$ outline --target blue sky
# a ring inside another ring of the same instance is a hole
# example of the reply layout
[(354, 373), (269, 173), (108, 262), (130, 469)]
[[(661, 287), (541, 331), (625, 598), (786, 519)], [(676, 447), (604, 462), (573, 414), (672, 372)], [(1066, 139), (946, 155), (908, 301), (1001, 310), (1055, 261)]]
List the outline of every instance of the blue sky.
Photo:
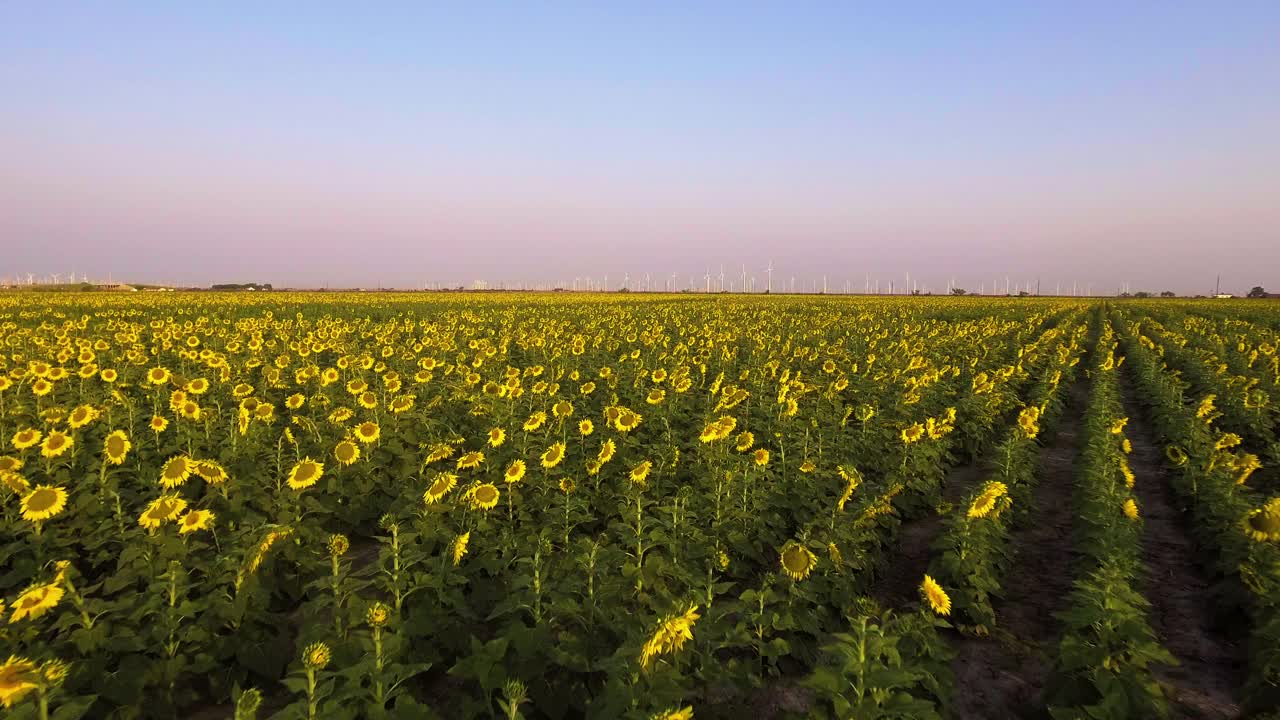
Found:
[(558, 282), (586, 276), (696, 276), (723, 263), (732, 277), (743, 263), (758, 276), (771, 259), (781, 276), (862, 285), (868, 276), (898, 282), (905, 272), (939, 290), (951, 279), (970, 288), (1004, 278), (1202, 292), (1219, 271), (1234, 289), (1280, 283), (1280, 3), (965, 3), (894, 5), (708, 3), (625, 8), (616, 4), (387, 4), (363, 8), (318, 4), (54, 4), (0, 7), (0, 154), (0, 275), (77, 271), (98, 275), (198, 283), (254, 279), (286, 285), (420, 285), (425, 282)]

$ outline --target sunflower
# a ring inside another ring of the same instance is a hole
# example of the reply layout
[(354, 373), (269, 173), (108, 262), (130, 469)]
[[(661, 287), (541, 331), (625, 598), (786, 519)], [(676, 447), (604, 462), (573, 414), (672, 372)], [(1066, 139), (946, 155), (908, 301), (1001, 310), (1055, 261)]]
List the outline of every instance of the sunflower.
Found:
[(451, 546), (452, 562), (454, 566), (458, 566), (467, 553), (470, 534), (470, 530), (457, 536)]
[(154, 530), (167, 521), (175, 520), (187, 506), (186, 500), (176, 495), (163, 495), (151, 502), (139, 517), (139, 524), (149, 530)]
[(458, 479), (457, 474), (447, 473), (440, 473), (429, 488), (425, 492), (423, 496), (423, 500), (425, 504), (430, 505), (437, 503), (456, 486)]
[(1244, 485), (1254, 472), (1262, 467), (1260, 460), (1256, 455), (1247, 453), (1239, 456), (1232, 463), (1234, 469), (1238, 474), (1236, 480), (1237, 485)]
[(930, 576), (926, 574), (919, 588), (922, 597), (936, 614), (948, 616), (951, 610), (951, 600), (943, 588)]
[(587, 419), (584, 419), (579, 422), (578, 427), (579, 432), (582, 437), (590, 436), (594, 431), (594, 426), (591, 420)]
[(700, 616), (697, 611), (699, 606), (691, 605), (683, 612), (666, 616), (659, 621), (654, 631), (642, 647), (639, 660), (643, 670), (648, 670), (657, 658), (665, 654), (671, 654), (681, 649), (686, 641), (693, 639), (692, 628)]
[(67, 503), (68, 495), (66, 490), (58, 486), (38, 485), (23, 496), (21, 500), (21, 510), (23, 519), (34, 522), (41, 522), (57, 515), (63, 511)]
[(456, 464), (456, 468), (460, 470), (477, 468), (485, 459), (483, 451), (469, 451), (460, 457)]
[(350, 408), (344, 407), (338, 407), (328, 415), (328, 420), (332, 423), (337, 424), (341, 424), (351, 419), (354, 413)]
[(371, 410), (377, 407), (378, 401), (376, 394), (369, 391), (367, 391), (360, 394), (357, 399), (358, 404), (364, 409)]
[(647, 484), (647, 479), (651, 471), (653, 464), (648, 460), (644, 460), (630, 470), (629, 475), (631, 482), (637, 485), (643, 486)]
[(500, 446), (506, 441), (506, 432), (503, 428), (495, 427), (488, 432), (488, 445), (495, 448)]
[(315, 485), (323, 475), (324, 464), (305, 457), (293, 466), (286, 481), (289, 487), (295, 490), (301, 490)]
[(496, 506), (500, 498), (500, 492), (497, 487), (490, 483), (483, 483), (469, 490), (466, 497), (472, 508), (486, 511)]
[(535, 431), (542, 427), (545, 423), (548, 415), (542, 411), (537, 411), (529, 416), (529, 418), (522, 424), (522, 429), (527, 432)]
[(331, 660), (331, 651), (327, 644), (320, 642), (309, 644), (304, 650), (302, 657), (303, 663), (307, 670), (315, 671), (324, 669)]
[(1198, 407), (1196, 415), (1198, 419), (1204, 419), (1208, 418), (1211, 420), (1210, 416), (1214, 413), (1216, 396), (1215, 394), (1211, 394), (1203, 398)]
[(121, 465), (125, 460), (132, 446), (127, 434), (122, 430), (116, 430), (108, 435), (104, 440), (103, 451), (107, 461), (113, 465)]
[(764, 448), (759, 448), (752, 453), (752, 461), (755, 465), (763, 467), (769, 463), (770, 457), (770, 451)]
[(603, 465), (608, 462), (614, 457), (616, 450), (616, 443), (610, 438), (603, 441), (597, 457), (598, 462)]
[(519, 482), (525, 477), (526, 471), (526, 463), (522, 460), (516, 458), (508, 467), (505, 472), (504, 477), (506, 483), (511, 484)]
[(158, 366), (148, 370), (146, 377), (147, 381), (153, 385), (162, 385), (168, 382), (171, 378), (171, 374), (167, 369)]
[(393, 414), (400, 414), (412, 409), (416, 400), (416, 395), (404, 395), (396, 398), (389, 404), (389, 408)]
[(48, 458), (54, 458), (63, 454), (68, 449), (74, 445), (74, 439), (70, 436), (58, 430), (52, 430), (45, 438), (41, 445), (41, 456)]
[(995, 509), (999, 500), (1007, 495), (1008, 487), (1004, 482), (992, 481), (986, 484), (981, 492), (974, 498), (967, 512), (967, 517), (971, 519), (985, 518)]
[(360, 458), (361, 453), (358, 444), (348, 439), (344, 439), (335, 446), (333, 454), (338, 463), (343, 466), (350, 466)]
[(166, 489), (172, 489), (184, 484), (190, 476), (194, 470), (193, 463), (187, 456), (177, 455), (166, 461), (161, 470), (160, 484)]
[(158, 415), (154, 415), (150, 421), (149, 425), (151, 430), (157, 434), (165, 431), (169, 424), (167, 419)]
[(563, 442), (558, 442), (551, 445), (540, 457), (542, 468), (549, 469), (556, 467), (563, 459), (565, 454), (565, 446)]
[(195, 421), (200, 419), (202, 414), (202, 410), (198, 404), (193, 401), (187, 401), (183, 403), (180, 411), (183, 417), (186, 419)]
[(99, 372), (99, 376), (104, 382), (113, 383), (118, 379), (118, 374), (116, 370), (108, 368), (109, 369), (104, 369)]
[(659, 388), (655, 388), (648, 394), (645, 400), (646, 403), (652, 405), (660, 405), (665, 399), (666, 394), (664, 390)]
[(735, 446), (735, 449), (740, 452), (746, 452), (750, 450), (755, 443), (755, 438), (753, 433), (749, 431), (744, 431), (738, 435)]
[(1127, 498), (1122, 505), (1122, 511), (1125, 517), (1131, 520), (1137, 520), (1139, 517), (1139, 509), (1134, 499), (1132, 498)]
[(391, 611), (390, 607), (379, 601), (372, 604), (366, 611), (366, 620), (369, 625), (375, 628), (380, 628), (386, 625), (390, 621)]
[(210, 528), (216, 517), (213, 512), (206, 510), (191, 510), (184, 515), (179, 522), (179, 534), (187, 534), (199, 530), (206, 530)]
[(38, 397), (42, 397), (47, 395), (53, 390), (54, 384), (43, 378), (38, 378), (31, 386), (31, 390), (34, 395)]
[(1241, 528), (1245, 535), (1256, 542), (1280, 542), (1280, 496), (1271, 499), (1261, 507), (1253, 509), (1244, 516), (1241, 521)]
[(794, 581), (801, 581), (808, 577), (816, 565), (816, 556), (803, 545), (794, 541), (790, 541), (785, 545), (780, 554), (780, 565), (784, 573)]
[(80, 405), (73, 410), (68, 418), (68, 425), (73, 429), (79, 429), (89, 424), (99, 417), (98, 411), (90, 405)]
[(13, 604), (13, 612), (8, 622), (12, 624), (26, 618), (34, 619), (55, 607), (64, 595), (64, 590), (59, 582), (53, 582), (31, 587), (24, 591)]
[(905, 428), (901, 431), (901, 438), (904, 444), (911, 444), (920, 440), (924, 434), (924, 427), (919, 423), (915, 423)]
[(801, 463), (799, 467), (799, 471), (806, 474), (814, 472), (816, 469), (816, 465), (812, 461), (806, 460)]
[(209, 389), (210, 385), (209, 381), (204, 378), (197, 378), (188, 382), (185, 387), (185, 390), (190, 393), (196, 395), (202, 395)]
[(567, 495), (572, 493), (576, 490), (576, 485), (573, 480), (567, 477), (565, 477), (560, 480), (558, 485), (561, 492)]
[(574, 412), (574, 407), (568, 400), (560, 400), (553, 405), (552, 412), (556, 418), (564, 418), (572, 416)]
[(14, 472), (18, 472), (24, 465), (23, 461), (17, 457), (5, 455), (0, 457), (0, 474)]
[(32, 447), (39, 443), (43, 435), (39, 429), (27, 428), (18, 431), (13, 436), (11, 442), (16, 449), (21, 450)]
[(356, 439), (365, 444), (370, 444), (378, 440), (380, 436), (380, 426), (375, 422), (371, 421), (367, 421), (356, 425), (353, 431)]
[(687, 706), (683, 708), (672, 708), (658, 713), (652, 716), (650, 720), (693, 720), (693, 710), (692, 706)]
[(219, 463), (209, 460), (200, 460), (193, 462), (194, 472), (211, 485), (220, 485), (228, 480), (228, 475), (226, 471)]
[(14, 494), (20, 496), (26, 494), (30, 489), (30, 484), (22, 475), (16, 472), (6, 471), (0, 473), (0, 483), (3, 483)]
[(616, 429), (622, 432), (628, 432), (636, 428), (642, 420), (641, 415), (629, 409), (623, 408), (620, 413), (615, 425)]
[(0, 665), (0, 703), (6, 708), (10, 708), (25, 695), (30, 691), (35, 689), (39, 686), (35, 681), (39, 679), (35, 663), (27, 659), (14, 655), (10, 655), (7, 661)]

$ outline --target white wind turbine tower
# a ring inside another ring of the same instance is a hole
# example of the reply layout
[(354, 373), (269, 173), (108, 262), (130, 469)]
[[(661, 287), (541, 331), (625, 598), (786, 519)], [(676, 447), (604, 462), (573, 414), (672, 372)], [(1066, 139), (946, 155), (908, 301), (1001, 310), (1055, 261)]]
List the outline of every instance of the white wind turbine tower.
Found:
[(724, 267), (722, 263), (720, 266), (718, 292), (723, 292), (725, 288), (725, 278)]
[(704, 279), (705, 279), (705, 292), (710, 295), (711, 289), (711, 276), (709, 268), (706, 268)]
[(772, 293), (772, 273), (774, 269), (771, 259), (766, 270), (767, 276), (767, 292)]
[(741, 269), (741, 274), (742, 280), (741, 291), (745, 294), (747, 291), (747, 274), (745, 268), (745, 264), (742, 264)]

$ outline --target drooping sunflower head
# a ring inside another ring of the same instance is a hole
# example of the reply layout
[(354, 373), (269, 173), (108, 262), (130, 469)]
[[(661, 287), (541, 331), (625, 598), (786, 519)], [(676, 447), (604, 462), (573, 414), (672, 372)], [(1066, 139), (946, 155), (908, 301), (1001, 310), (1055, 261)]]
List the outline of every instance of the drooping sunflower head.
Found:
[(211, 485), (220, 485), (228, 480), (228, 475), (225, 469), (217, 462), (210, 460), (201, 460), (193, 462), (194, 472)]
[(458, 566), (467, 553), (470, 535), (470, 530), (457, 536), (451, 545), (452, 562), (454, 566)]
[(565, 446), (563, 442), (557, 442), (548, 448), (541, 456), (541, 463), (544, 468), (549, 469), (556, 467), (564, 458), (565, 450)]
[(919, 588), (923, 599), (936, 614), (944, 616), (950, 615), (951, 609), (951, 600), (943, 588), (930, 576), (926, 574)]
[(53, 582), (30, 587), (22, 593), (13, 604), (9, 624), (15, 623), (25, 618), (35, 619), (55, 607), (64, 595), (64, 590), (60, 583)]
[(794, 581), (801, 581), (807, 578), (816, 566), (817, 558), (807, 547), (797, 541), (789, 541), (780, 552), (780, 565), (784, 573)]
[(484, 461), (484, 453), (480, 451), (469, 451), (461, 456), (456, 463), (456, 468), (461, 470), (478, 468)]
[(425, 492), (423, 498), (425, 504), (430, 505), (437, 503), (456, 486), (458, 479), (457, 475), (450, 473), (439, 473), (435, 479)]
[(179, 521), (179, 534), (188, 534), (200, 530), (207, 530), (211, 527), (216, 517), (213, 512), (206, 510), (189, 510)]
[(632, 483), (643, 486), (647, 483), (647, 479), (652, 469), (653, 463), (648, 460), (644, 460), (632, 468), (629, 474), (630, 479)]
[(1133, 498), (1129, 498), (1124, 501), (1121, 508), (1124, 516), (1130, 520), (1137, 520), (1139, 517), (1139, 509), (1136, 502)]
[(1241, 522), (1241, 527), (1246, 536), (1257, 542), (1280, 542), (1280, 496), (1271, 499), (1261, 507), (1253, 509), (1245, 515)]

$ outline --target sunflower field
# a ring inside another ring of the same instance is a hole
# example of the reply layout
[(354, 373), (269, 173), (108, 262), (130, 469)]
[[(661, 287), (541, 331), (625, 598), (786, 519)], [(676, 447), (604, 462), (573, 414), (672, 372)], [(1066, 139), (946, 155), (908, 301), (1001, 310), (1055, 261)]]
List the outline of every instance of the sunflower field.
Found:
[[(954, 716), (960, 643), (999, 650), (1012, 585), (1036, 545), (1023, 540), (1045, 509), (1044, 448), (1072, 422), (1070, 563), (1059, 568), (1068, 591), (1052, 616), (1043, 688), (1031, 702), (1059, 717), (1124, 718), (1166, 715), (1181, 699), (1163, 668), (1180, 662), (1152, 615), (1150, 524), (1138, 490), (1167, 484), (1195, 562), (1222, 591), (1244, 653), (1231, 697), (1241, 716), (1280, 707), (1280, 360), (1280, 313), (1270, 305), (1040, 299), (554, 294), (171, 293), (139, 296), (0, 294), (0, 704), (12, 718), (706, 718), (744, 717), (932, 718)], [(1138, 466), (1128, 431), (1139, 424), (1159, 443), (1160, 463)]]

